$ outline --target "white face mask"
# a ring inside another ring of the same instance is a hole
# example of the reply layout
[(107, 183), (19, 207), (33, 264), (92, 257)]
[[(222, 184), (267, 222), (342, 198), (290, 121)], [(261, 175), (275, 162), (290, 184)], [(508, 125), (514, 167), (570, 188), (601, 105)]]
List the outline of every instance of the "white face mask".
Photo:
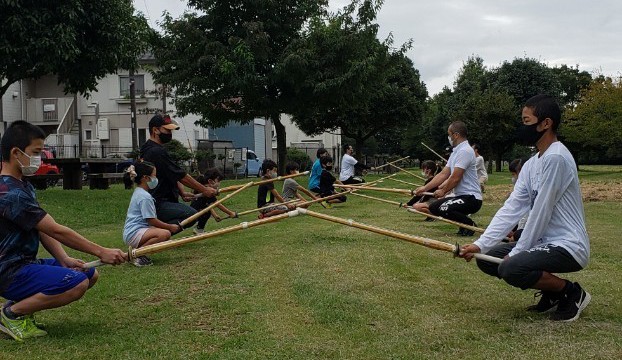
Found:
[(159, 182), (157, 177), (150, 177), (148, 178), (151, 180), (147, 181), (147, 185), (149, 189), (153, 190), (154, 189), (158, 186), (158, 182)]
[(453, 141), (451, 137), (451, 136), (448, 135), (448, 140), (451, 147), (455, 146), (453, 145)]
[(17, 160), (20, 165), (22, 173), (25, 176), (33, 176), (41, 166), (41, 155), (36, 155), (30, 156), (23, 151), (19, 149), (18, 149), (20, 152), (29, 158), (29, 164), (24, 166), (18, 158)]

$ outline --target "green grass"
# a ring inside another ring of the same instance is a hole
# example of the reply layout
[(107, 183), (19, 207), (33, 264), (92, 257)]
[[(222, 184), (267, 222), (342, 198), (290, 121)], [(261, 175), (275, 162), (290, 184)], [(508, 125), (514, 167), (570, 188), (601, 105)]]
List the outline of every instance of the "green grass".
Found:
[[(545, 317), (526, 313), (523, 308), (533, 303), (532, 291), (520, 291), (480, 272), (474, 264), (451, 258), (450, 254), (313, 218), (298, 217), (216, 238), (153, 255), (155, 266), (139, 269), (129, 265), (100, 268), (100, 282), (81, 300), (63, 308), (42, 312), (37, 318), (48, 325), (49, 336), (20, 344), (2, 337), (0, 341), (0, 359), (252, 359), (256, 358), (377, 359), (393, 358), (410, 359), (622, 359), (622, 275), (619, 219), (622, 215), (622, 204), (611, 201), (592, 201), (584, 203), (593, 256), (587, 269), (567, 277), (582, 284), (594, 298), (580, 320), (570, 324), (553, 323)], [(116, 186), (107, 191), (64, 191), (56, 188), (38, 193), (42, 205), (57, 221), (69, 225), (100, 245), (122, 247), (121, 232), (131, 192)], [(316, 211), (449, 242), (466, 241), (453, 235), (457, 228), (440, 222), (422, 222), (422, 218), (387, 204), (350, 196), (347, 203), (327, 210), (314, 206)], [(493, 173), (486, 193), (483, 209), (473, 217), (481, 226), (487, 224), (501, 204), (501, 195), (510, 189), (508, 173)], [(581, 181), (622, 181), (622, 167), (582, 167)], [(256, 207), (254, 188), (230, 200), (231, 209), (242, 210)], [(242, 219), (209, 224), (213, 229), (255, 219), (249, 214)], [(406, 200), (389, 193), (369, 193), (386, 199)], [(383, 186), (404, 188), (403, 184), (385, 182)], [(412, 181), (407, 174), (399, 178)]]

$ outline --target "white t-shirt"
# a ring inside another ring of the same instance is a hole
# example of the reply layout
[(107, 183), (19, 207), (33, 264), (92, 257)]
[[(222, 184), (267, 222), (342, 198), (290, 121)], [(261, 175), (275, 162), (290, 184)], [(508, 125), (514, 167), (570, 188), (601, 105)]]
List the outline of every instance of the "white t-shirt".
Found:
[(575, 162), (567, 148), (560, 142), (555, 142), (539, 158), (537, 153), (523, 165), (513, 191), (502, 207), (496, 214), (484, 233), (474, 243), (485, 253), (509, 232), (521, 217), (529, 213), (528, 219), (520, 239), (515, 248), (510, 252), (509, 256), (545, 245), (555, 245), (566, 249), (583, 268), (589, 261), (590, 246), (585, 224), (584, 211)]
[(474, 151), (469, 145), (468, 141), (464, 141), (455, 147), (448, 160), (446, 167), (449, 167), (452, 175), (455, 167), (465, 169), (461, 180), (453, 190), (453, 192), (456, 196), (467, 195), (473, 195), (477, 200), (482, 200), (481, 189), (477, 175), (475, 164), (476, 164)]
[(355, 169), (354, 165), (358, 162), (355, 158), (350, 155), (346, 154), (344, 154), (342, 158), (340, 173), (339, 178), (340, 181), (344, 181), (355, 175)]
[(487, 171), (486, 171), (484, 158), (480, 155), (481, 156), (476, 156), (476, 168), (478, 179), (481, 179), (485, 181), (488, 179)]

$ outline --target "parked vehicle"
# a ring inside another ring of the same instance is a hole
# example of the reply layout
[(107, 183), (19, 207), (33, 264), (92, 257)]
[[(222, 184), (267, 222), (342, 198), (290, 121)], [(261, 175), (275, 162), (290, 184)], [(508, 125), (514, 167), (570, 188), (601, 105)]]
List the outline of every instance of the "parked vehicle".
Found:
[(253, 150), (248, 150), (247, 152), (246, 161), (242, 161), (242, 165), (237, 170), (237, 174), (246, 177), (250, 176), (254, 176), (261, 177), (261, 167), (263, 160), (257, 157), (257, 156)]
[[(51, 164), (46, 160), (55, 158), (51, 150), (44, 149), (41, 153), (41, 157), (42, 161), (41, 165), (35, 174), (35, 176), (40, 175), (56, 175), (60, 174), (60, 169), (55, 165)], [(58, 182), (58, 178), (39, 178), (33, 177), (31, 182), (35, 188), (42, 190), (51, 187), (55, 186)]]

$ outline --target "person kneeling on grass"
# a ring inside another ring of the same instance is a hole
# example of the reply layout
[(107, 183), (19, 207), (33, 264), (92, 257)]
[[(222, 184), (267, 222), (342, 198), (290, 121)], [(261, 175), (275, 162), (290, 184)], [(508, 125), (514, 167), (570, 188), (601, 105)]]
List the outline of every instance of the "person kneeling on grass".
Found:
[[(436, 201), (435, 197), (428, 195), (415, 195), (407, 202), (407, 206), (412, 206), (415, 210), (429, 214), (431, 213), (429, 209), (430, 204)], [(432, 181), (437, 171), (437, 165), (433, 160), (427, 160), (422, 163), (422, 175), (426, 177), (425, 185)], [(431, 188), (429, 191), (433, 193), (438, 188)], [(426, 218), (426, 221), (433, 221), (433, 218)]]
[[(127, 255), (119, 249), (105, 248), (89, 241), (71, 229), (59, 224), (41, 208), (36, 199), (34, 188), (23, 177), (34, 175), (41, 163), (41, 154), (46, 136), (42, 129), (25, 121), (14, 121), (6, 131), (0, 143), (0, 152), (2, 159), (2, 168), (0, 174), (0, 296), (8, 300), (3, 306), (0, 312), (0, 330), (18, 341), (47, 334), (42, 325), (36, 322), (33, 314), (38, 311), (64, 306), (81, 298), (89, 288), (93, 286), (99, 277), (95, 269), (84, 269), (84, 261), (68, 256), (61, 244), (82, 252), (99, 257), (103, 263), (116, 265), (126, 261)], [(54, 258), (36, 259), (40, 243)]]
[[(218, 191), (221, 182), (224, 178), (223, 172), (216, 168), (211, 168), (206, 170), (205, 174), (198, 176), (196, 180), (203, 185), (214, 189)], [(203, 210), (211, 204), (217, 201), (216, 196), (211, 197), (207, 197), (195, 190), (195, 200), (192, 200), (191, 207), (198, 211)], [(211, 216), (217, 223), (223, 219), (216, 213), (215, 209), (211, 209), (210, 211), (198, 218), (194, 233), (198, 235), (204, 233), (205, 225)], [(218, 203), (217, 207), (231, 218), (236, 218), (238, 217), (237, 213), (232, 211), (223, 205)]]
[[(268, 217), (281, 214), (291, 210), (295, 209), (295, 205), (278, 205), (274, 203), (275, 199), (282, 203), (285, 201), (274, 188), (274, 182), (267, 182), (269, 183), (261, 184), (258, 188), (257, 203), (260, 213), (258, 217), (260, 218)], [(262, 164), (263, 180), (273, 179), (277, 177), (277, 164), (273, 161), (267, 158)]]
[[(158, 180), (155, 166), (148, 162), (144, 161), (135, 163), (130, 171), (130, 175), (132, 179), (137, 185), (132, 196), (128, 210), (123, 233), (123, 239), (126, 244), (135, 249), (145, 246), (169, 240), (172, 234), (183, 231), (181, 226), (177, 224), (168, 224), (157, 219), (155, 201), (148, 191), (154, 189), (158, 184)], [(152, 261), (146, 256), (139, 256), (131, 262), (138, 267), (151, 265)]]
[[(338, 180), (332, 175), (331, 171), (333, 166), (333, 160), (331, 156), (327, 156), (320, 159), (320, 163), (322, 167), (322, 173), (320, 177), (320, 197), (327, 197), (336, 194), (334, 183)], [(330, 208), (330, 204), (337, 203), (341, 203), (346, 202), (347, 199), (345, 195), (342, 196), (328, 200), (327, 200), (324, 205)]]
[[(284, 180), (282, 193), (284, 201), (287, 202), (292, 201), (298, 199), (304, 202), (307, 201), (303, 196), (298, 193), (299, 190), (309, 196), (312, 200), (316, 200), (317, 198), (315, 195), (305, 188), (299, 185), (294, 178), (288, 178)], [(295, 162), (289, 162), (286, 166), (286, 175), (294, 175), (299, 173), (299, 165)], [(300, 206), (305, 208), (310, 206), (310, 204), (305, 205)]]

